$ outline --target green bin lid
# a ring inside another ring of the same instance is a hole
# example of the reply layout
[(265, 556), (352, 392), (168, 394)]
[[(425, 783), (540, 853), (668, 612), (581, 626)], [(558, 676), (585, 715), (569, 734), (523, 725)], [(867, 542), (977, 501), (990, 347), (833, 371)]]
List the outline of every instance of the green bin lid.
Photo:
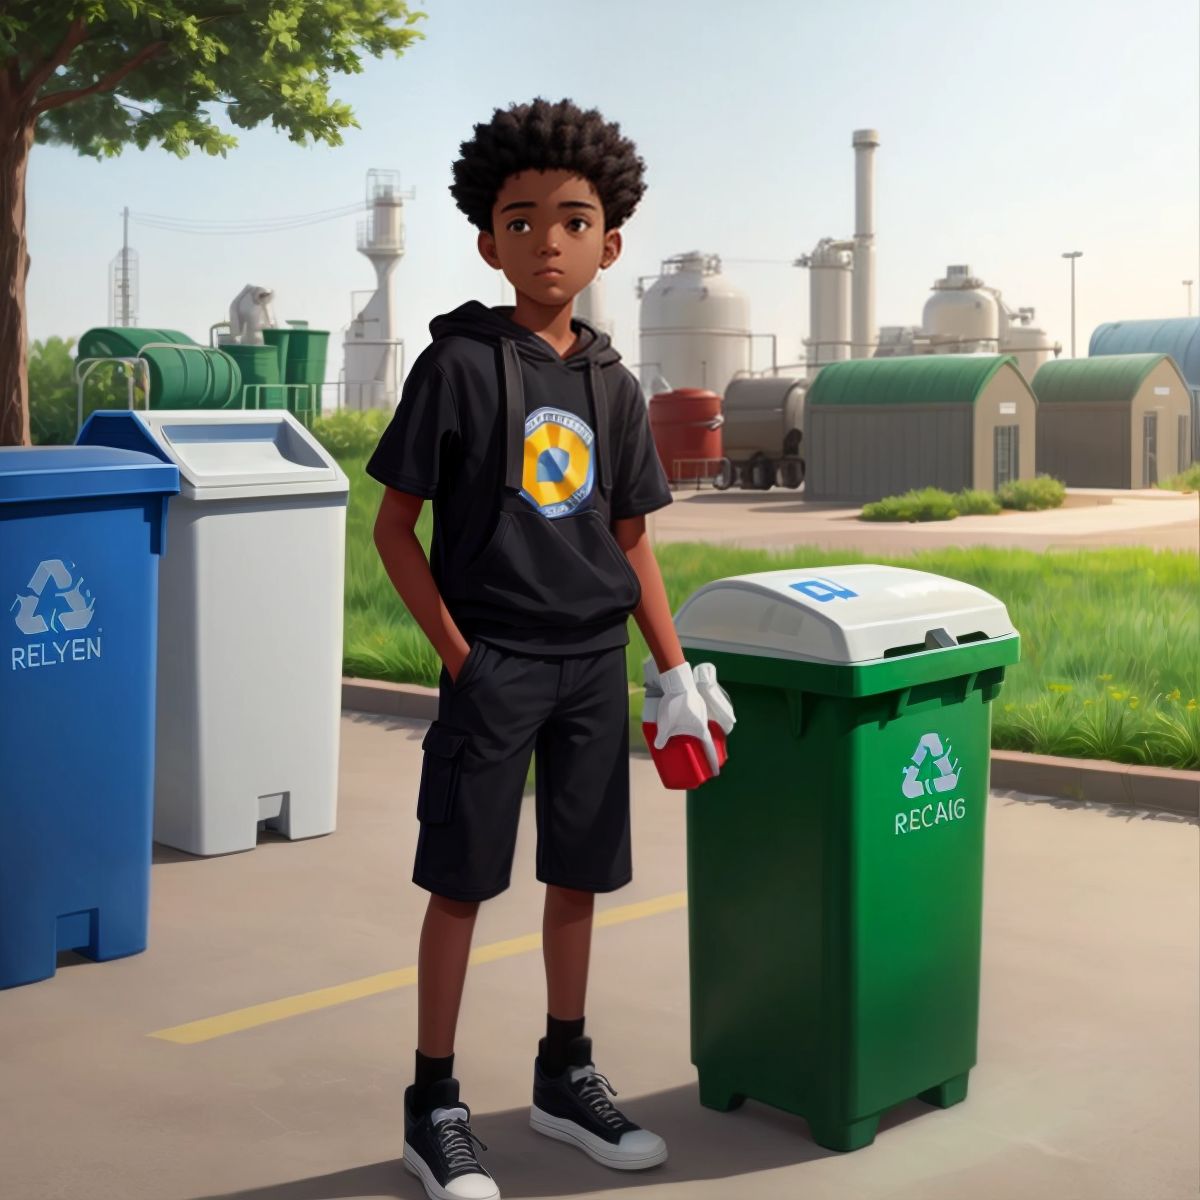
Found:
[(1005, 605), (991, 594), (962, 581), (911, 569), (872, 564), (852, 564), (814, 568), (794, 568), (727, 577), (702, 586), (682, 606), (674, 619), (681, 646), (692, 649), (846, 665), (879, 661), (918, 646), (936, 649), (1015, 635)]
[(0, 504), (125, 494), (165, 493), (174, 494), (179, 492), (179, 472), (175, 465), (143, 452), (99, 446), (55, 446), (51, 447), (0, 447)]

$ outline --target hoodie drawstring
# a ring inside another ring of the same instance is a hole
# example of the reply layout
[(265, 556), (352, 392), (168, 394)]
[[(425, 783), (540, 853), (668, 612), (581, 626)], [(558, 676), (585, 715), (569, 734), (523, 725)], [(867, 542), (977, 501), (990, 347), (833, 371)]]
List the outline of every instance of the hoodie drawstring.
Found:
[[(519, 493), (523, 485), (523, 462), (525, 407), (521, 363), (515, 343), (509, 338), (501, 338), (502, 356), (503, 392), (505, 399), (505, 465), (504, 486)], [(611, 473), (609, 455), (609, 430), (607, 395), (600, 366), (594, 361), (589, 361), (587, 378), (594, 420), (594, 444), (598, 444), (597, 467), (597, 485), (605, 501), (609, 499)]]

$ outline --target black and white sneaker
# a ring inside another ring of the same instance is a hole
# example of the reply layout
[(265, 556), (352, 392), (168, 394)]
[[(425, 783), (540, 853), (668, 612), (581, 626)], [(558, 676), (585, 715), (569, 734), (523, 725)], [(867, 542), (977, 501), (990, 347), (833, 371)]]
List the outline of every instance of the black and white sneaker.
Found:
[(459, 1082), (453, 1078), (437, 1081), (429, 1088), (429, 1110), (419, 1117), (412, 1111), (412, 1086), (405, 1090), (405, 1129), (404, 1166), (420, 1179), (430, 1200), (500, 1200), (500, 1193), (493, 1179), (476, 1157), (474, 1142), (486, 1151), (486, 1146), (470, 1131), (470, 1110), (459, 1102)]
[(616, 1169), (635, 1170), (656, 1166), (667, 1159), (667, 1147), (662, 1138), (628, 1120), (611, 1102), (605, 1092), (617, 1094), (607, 1079), (596, 1071), (591, 1059), (591, 1038), (581, 1037), (571, 1041), (568, 1054), (569, 1066), (556, 1078), (544, 1073), (539, 1059), (535, 1059), (534, 1085), (530, 1124), (532, 1128), (545, 1135), (577, 1146), (599, 1163)]

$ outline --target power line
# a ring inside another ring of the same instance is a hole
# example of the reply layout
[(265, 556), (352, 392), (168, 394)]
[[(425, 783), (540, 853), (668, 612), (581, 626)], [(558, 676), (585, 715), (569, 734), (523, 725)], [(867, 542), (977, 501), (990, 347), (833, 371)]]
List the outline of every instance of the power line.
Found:
[(182, 217), (166, 214), (130, 212), (130, 217), (136, 224), (171, 232), (227, 236), (288, 231), (336, 219), (362, 211), (369, 206), (364, 200), (353, 204), (307, 213), (280, 217), (236, 220), (215, 220)]

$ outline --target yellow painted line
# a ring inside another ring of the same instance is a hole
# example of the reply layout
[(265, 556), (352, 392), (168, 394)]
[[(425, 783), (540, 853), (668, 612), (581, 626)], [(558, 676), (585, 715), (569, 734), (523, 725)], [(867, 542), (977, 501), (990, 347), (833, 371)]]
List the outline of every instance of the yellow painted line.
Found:
[[(147, 1036), (182, 1045), (195, 1044), (296, 1016), (413, 985), (418, 977), (415, 965), (259, 1004), (157, 1031)], [(596, 912), (594, 926), (608, 927), (686, 907), (686, 892), (680, 891), (648, 900)], [(541, 933), (533, 933), (480, 947), (472, 951), (468, 962), (474, 966), (541, 949)]]

